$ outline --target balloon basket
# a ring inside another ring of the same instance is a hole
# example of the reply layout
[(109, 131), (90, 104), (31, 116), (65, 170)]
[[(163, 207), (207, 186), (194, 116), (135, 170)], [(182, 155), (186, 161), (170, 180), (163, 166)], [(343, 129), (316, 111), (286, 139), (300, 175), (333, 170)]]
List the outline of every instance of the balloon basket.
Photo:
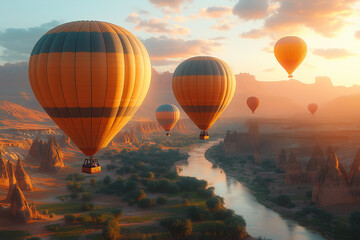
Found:
[(91, 174), (100, 173), (101, 171), (101, 165), (99, 164), (97, 159), (91, 156), (91, 157), (85, 159), (84, 163), (82, 167), (82, 172), (85, 173)]
[(166, 136), (170, 136), (170, 133), (168, 132), (167, 131)]
[(209, 137), (208, 132), (204, 131), (201, 131), (199, 138), (201, 140), (205, 140), (209, 139)]

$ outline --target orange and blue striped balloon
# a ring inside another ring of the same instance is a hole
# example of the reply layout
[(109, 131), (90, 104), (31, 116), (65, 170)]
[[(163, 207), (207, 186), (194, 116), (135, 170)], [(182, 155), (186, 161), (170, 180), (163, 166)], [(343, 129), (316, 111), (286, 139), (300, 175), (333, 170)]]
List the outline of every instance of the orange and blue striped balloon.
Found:
[(235, 77), (230, 67), (223, 61), (214, 57), (200, 56), (188, 59), (181, 63), (174, 72), (172, 85), (174, 94), (180, 105), (193, 122), (197, 125), (199, 129), (203, 130), (202, 134), (207, 134), (206, 132), (221, 115), (231, 101), (235, 93), (236, 83)]
[(38, 101), (53, 120), (71, 139), (85, 155), (92, 156), (101, 148), (106, 146), (135, 113), (143, 101), (149, 88), (151, 76), (151, 68), (150, 61), (147, 51), (141, 42), (131, 33), (125, 29), (113, 24), (97, 21), (77, 21), (64, 24), (54, 28), (41, 37), (32, 50), (29, 62), (29, 78), (32, 89)]
[(180, 112), (178, 108), (174, 105), (170, 104), (160, 105), (156, 110), (156, 118), (159, 123), (162, 127), (167, 133), (168, 137), (170, 135), (168, 132), (175, 126), (180, 116)]

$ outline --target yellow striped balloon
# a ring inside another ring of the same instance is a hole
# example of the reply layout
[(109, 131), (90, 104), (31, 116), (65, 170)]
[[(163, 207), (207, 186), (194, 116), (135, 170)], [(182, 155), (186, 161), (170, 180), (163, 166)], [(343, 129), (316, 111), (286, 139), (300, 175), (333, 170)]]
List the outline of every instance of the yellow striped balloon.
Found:
[(207, 134), (206, 132), (221, 115), (233, 98), (236, 86), (236, 82), (235, 77), (230, 67), (223, 61), (214, 57), (204, 56), (199, 56), (188, 59), (181, 63), (176, 69), (173, 75), (173, 83), (172, 81), (173, 91), (175, 96), (180, 105), (193, 122), (197, 125), (199, 129), (203, 130), (202, 134)]
[(144, 100), (149, 87), (151, 75), (151, 66), (147, 51), (141, 42), (131, 33), (125, 29), (113, 24), (97, 21), (77, 21), (64, 24), (54, 28), (41, 37), (32, 50), (29, 62), (29, 78), (32, 89), (38, 101), (53, 120), (71, 139), (85, 155), (92, 156), (101, 148), (106, 146), (111, 140), (131, 118)]
[(170, 136), (169, 132), (176, 124), (180, 116), (180, 112), (178, 108), (174, 105), (170, 104), (166, 104), (158, 107), (155, 114), (157, 120), (162, 127), (167, 133), (168, 134), (165, 135)]

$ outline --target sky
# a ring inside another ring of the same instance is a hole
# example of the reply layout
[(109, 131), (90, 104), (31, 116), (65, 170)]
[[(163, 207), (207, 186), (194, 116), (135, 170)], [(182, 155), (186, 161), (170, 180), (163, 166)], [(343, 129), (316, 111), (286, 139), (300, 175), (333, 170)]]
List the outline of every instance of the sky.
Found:
[(288, 35), (296, 35), (305, 40), (308, 47), (308, 54), (304, 61), (294, 73), (294, 78), (305, 83), (313, 83), (316, 76), (327, 76), (331, 78), (334, 85), (351, 86), (355, 84), (360, 85), (360, 14), (360, 0), (166, 0), (109, 0), (105, 1), (85, 0), (64, 0), (60, 1), (40, 0), (2, 1), (0, 12), (0, 64), (28, 61), (29, 55), (37, 40), (50, 29), (62, 23), (79, 20), (96, 20), (110, 22), (128, 29), (143, 42), (151, 57), (152, 67), (159, 71), (173, 71), (180, 62), (190, 57), (200, 55), (209, 55), (217, 57), (228, 63), (236, 74), (240, 72), (254, 74), (259, 81), (278, 81), (287, 79), (287, 74), (274, 57), (273, 47), (277, 40)]

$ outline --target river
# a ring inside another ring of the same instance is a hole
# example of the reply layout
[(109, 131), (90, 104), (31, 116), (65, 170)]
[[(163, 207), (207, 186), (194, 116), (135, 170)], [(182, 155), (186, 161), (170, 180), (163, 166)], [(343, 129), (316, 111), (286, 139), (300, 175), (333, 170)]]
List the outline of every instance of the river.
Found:
[(247, 188), (247, 187), (231, 177), (226, 176), (225, 172), (220, 168), (212, 168), (212, 163), (207, 160), (204, 155), (207, 149), (219, 143), (219, 141), (209, 141), (208, 143), (196, 145), (189, 153), (188, 164), (178, 164), (177, 167), (183, 169), (180, 173), (180, 175), (194, 177), (208, 181), (209, 186), (215, 187), (215, 193), (225, 199), (225, 207), (232, 209), (239, 215), (242, 215), (246, 221), (247, 225), (247, 230), (249, 234), (255, 237), (259, 236), (274, 240), (324, 240), (325, 238), (313, 231), (305, 228), (299, 225), (295, 222), (284, 218), (272, 210), (267, 208), (260, 204)]

